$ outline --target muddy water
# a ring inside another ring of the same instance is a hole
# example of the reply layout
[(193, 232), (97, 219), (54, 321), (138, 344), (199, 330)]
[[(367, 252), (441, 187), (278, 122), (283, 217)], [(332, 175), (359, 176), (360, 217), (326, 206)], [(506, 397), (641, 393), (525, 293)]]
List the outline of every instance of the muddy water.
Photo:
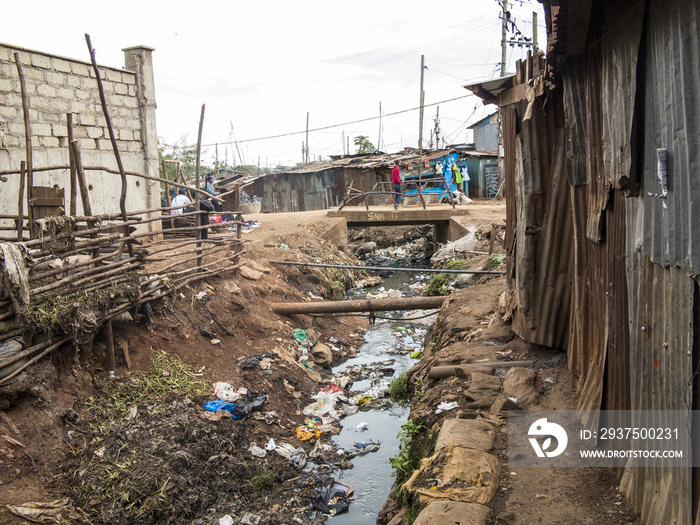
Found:
[[(381, 408), (371, 406), (341, 420), (343, 430), (333, 438), (338, 447), (350, 451), (356, 450), (353, 443), (370, 440), (381, 443), (380, 450), (353, 458), (354, 469), (343, 471), (337, 479), (354, 489), (354, 499), (347, 513), (330, 518), (327, 522), (335, 525), (350, 524), (354, 525), (375, 524), (379, 512), (388, 498), (394, 478), (389, 458), (397, 455), (399, 447), (398, 433), (408, 417), (409, 409), (394, 403), (389, 403), (387, 397), (387, 403)], [(394, 375), (382, 377), (381, 382), (386, 383), (412, 366), (417, 361), (407, 356), (389, 352), (401, 346), (405, 339), (395, 328), (414, 328), (424, 331), (425, 326), (402, 321), (377, 319), (375, 326), (366, 332), (365, 341), (356, 357), (334, 368), (333, 373), (341, 373), (349, 367), (357, 365), (365, 366), (391, 359), (394, 363), (386, 365), (395, 370)], [(383, 280), (382, 286), (368, 291), (375, 294), (382, 289), (405, 289), (408, 284), (421, 280), (420, 275), (397, 272)], [(372, 386), (372, 378), (354, 382), (351, 388), (352, 395), (365, 391)], [(422, 348), (424, 338), (419, 334), (410, 336), (412, 340), (406, 347)], [(405, 312), (380, 312), (377, 316), (400, 317)], [(366, 423), (367, 430), (357, 429), (359, 423)]]

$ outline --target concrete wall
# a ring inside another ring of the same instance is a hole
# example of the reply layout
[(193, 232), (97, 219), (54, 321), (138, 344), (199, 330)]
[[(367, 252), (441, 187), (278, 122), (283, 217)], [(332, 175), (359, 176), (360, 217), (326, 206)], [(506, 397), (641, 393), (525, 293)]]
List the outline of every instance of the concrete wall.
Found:
[[(84, 166), (102, 166), (117, 169), (116, 163), (99, 97), (95, 75), (90, 62), (65, 58), (0, 43), (0, 170), (19, 170), (21, 161), (26, 159), (24, 122), (19, 77), (14, 55), (18, 52), (23, 68), (29, 100), (34, 169), (69, 164), (67, 132), (67, 113), (73, 113), (74, 136), (79, 142)], [(155, 99), (151, 47), (124, 48), (126, 69), (100, 66), (109, 111), (125, 170), (158, 176), (158, 156), (155, 117)], [(121, 189), (121, 176), (101, 171), (87, 171), (91, 207), (94, 214), (118, 212)], [(127, 189), (127, 210), (155, 209), (160, 204), (159, 183), (129, 175)], [(62, 169), (34, 173), (34, 186), (58, 186), (66, 189), (66, 211), (69, 204), (69, 170)], [(5, 215), (17, 212), (18, 175), (6, 175), (8, 182), (0, 182), (0, 207)], [(3, 226), (14, 226), (13, 220), (0, 220)], [(160, 223), (151, 223), (147, 229), (160, 229)], [(78, 198), (77, 213), (82, 214), (82, 204)], [(10, 237), (10, 232), (0, 232), (0, 236)], [(26, 216), (27, 206), (25, 201), (24, 210)]]

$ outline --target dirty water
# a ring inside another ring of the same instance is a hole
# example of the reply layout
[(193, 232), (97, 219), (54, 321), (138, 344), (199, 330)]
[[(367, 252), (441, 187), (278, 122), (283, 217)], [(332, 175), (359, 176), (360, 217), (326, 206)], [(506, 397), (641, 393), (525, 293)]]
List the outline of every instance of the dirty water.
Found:
[[(338, 525), (349, 524), (358, 525), (375, 524), (379, 513), (389, 496), (395, 475), (389, 459), (398, 454), (399, 444), (398, 433), (407, 420), (410, 408), (389, 401), (388, 396), (384, 402), (363, 408), (341, 420), (343, 429), (333, 440), (336, 446), (347, 451), (357, 450), (354, 443), (370, 441), (382, 443), (379, 450), (352, 459), (353, 469), (343, 471), (336, 480), (353, 488), (354, 496), (348, 512), (329, 518), (328, 522)], [(357, 355), (333, 369), (333, 374), (341, 374), (358, 366), (369, 369), (390, 368), (395, 372), (381, 377), (374, 371), (368, 378), (355, 381), (351, 386), (349, 396), (363, 392), (379, 383), (388, 385), (391, 380), (414, 365), (417, 360), (408, 356), (409, 352), (422, 349), (426, 326), (401, 320), (387, 320), (380, 317), (402, 318), (407, 312), (378, 312), (375, 325), (366, 332), (365, 341)], [(394, 272), (383, 277), (382, 285), (357, 294), (367, 296), (397, 296), (399, 290), (401, 296), (411, 295), (409, 285), (422, 282), (426, 278), (421, 274), (409, 274), (405, 272)], [(359, 429), (357, 425), (366, 426), (366, 430)], [(416, 312), (417, 317), (423, 312)]]

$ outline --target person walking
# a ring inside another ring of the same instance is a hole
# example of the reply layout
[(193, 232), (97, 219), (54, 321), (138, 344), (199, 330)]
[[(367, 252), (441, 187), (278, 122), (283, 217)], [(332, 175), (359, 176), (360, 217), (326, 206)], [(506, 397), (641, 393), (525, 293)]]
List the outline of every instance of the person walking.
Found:
[(391, 180), (393, 187), (393, 193), (395, 204), (397, 207), (401, 205), (402, 190), (401, 186), (401, 182), (400, 169), (396, 161), (392, 169)]

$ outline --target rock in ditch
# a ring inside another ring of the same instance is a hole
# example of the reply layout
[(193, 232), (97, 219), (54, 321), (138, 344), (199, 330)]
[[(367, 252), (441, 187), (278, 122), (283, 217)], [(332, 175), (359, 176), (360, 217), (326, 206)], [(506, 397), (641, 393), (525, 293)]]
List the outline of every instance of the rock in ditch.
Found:
[(313, 357), (314, 363), (322, 367), (326, 368), (330, 368), (332, 361), (332, 352), (330, 348), (326, 345), (322, 343), (318, 342), (312, 347), (311, 353)]

